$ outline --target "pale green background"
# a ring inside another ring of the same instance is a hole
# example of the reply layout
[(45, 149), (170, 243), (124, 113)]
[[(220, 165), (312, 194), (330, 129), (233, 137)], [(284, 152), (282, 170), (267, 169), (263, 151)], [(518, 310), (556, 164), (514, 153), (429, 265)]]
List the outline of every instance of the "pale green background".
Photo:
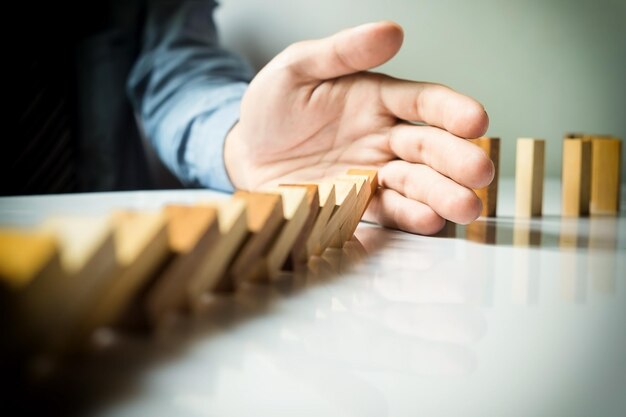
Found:
[[(489, 113), (491, 121), (488, 135), (502, 137), (501, 175), (514, 176), (515, 139), (519, 137), (538, 137), (547, 139), (546, 171), (549, 176), (560, 177), (561, 161), (561, 142), (564, 132), (576, 131), (609, 134), (626, 139), (626, 0), (478, 0), (474, 1), (454, 0), (318, 0), (222, 0), (217, 16), (224, 44), (240, 53), (258, 68), (289, 44), (295, 41), (326, 36), (344, 28), (366, 22), (388, 19), (401, 23), (405, 30), (405, 41), (399, 55), (378, 70), (398, 77), (444, 83), (481, 101)], [(622, 182), (626, 181), (626, 164), (622, 163)]]

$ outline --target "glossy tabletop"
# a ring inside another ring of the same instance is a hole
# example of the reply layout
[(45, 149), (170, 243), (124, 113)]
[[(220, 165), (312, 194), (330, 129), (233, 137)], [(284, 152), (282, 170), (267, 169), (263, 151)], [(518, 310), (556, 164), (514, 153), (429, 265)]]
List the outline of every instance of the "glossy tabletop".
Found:
[[(93, 416), (559, 416), (626, 416), (626, 217), (623, 209), (619, 217), (560, 218), (559, 182), (547, 180), (543, 217), (527, 220), (513, 218), (513, 181), (505, 178), (500, 183), (499, 218), (481, 219), (469, 226), (449, 226), (437, 237), (417, 236), (362, 223), (353, 239), (341, 250), (329, 250), (320, 258), (313, 258), (307, 269), (271, 285), (247, 285), (233, 295), (207, 298), (204, 310), (193, 317), (181, 317), (153, 334), (100, 332), (100, 347), (84, 357), (70, 360), (44, 388), (40, 402), (54, 397), (64, 412)], [(0, 198), (0, 223), (29, 225), (53, 214), (105, 213), (114, 208), (156, 208), (167, 202), (192, 202), (222, 196), (208, 191), (163, 191), (78, 195)]]

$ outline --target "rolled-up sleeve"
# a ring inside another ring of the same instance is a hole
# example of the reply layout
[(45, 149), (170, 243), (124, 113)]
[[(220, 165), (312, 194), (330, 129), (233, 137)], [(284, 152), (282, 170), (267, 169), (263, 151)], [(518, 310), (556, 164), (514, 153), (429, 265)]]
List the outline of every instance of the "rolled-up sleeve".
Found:
[(128, 83), (128, 93), (144, 133), (168, 168), (187, 186), (200, 186), (225, 191), (232, 191), (233, 187), (226, 172), (223, 154), (225, 138), (239, 117), (241, 99), (253, 74), (251, 69), (242, 59), (220, 47), (212, 13), (218, 4), (212, 0), (156, 0), (150, 1), (142, 51), (130, 75)]

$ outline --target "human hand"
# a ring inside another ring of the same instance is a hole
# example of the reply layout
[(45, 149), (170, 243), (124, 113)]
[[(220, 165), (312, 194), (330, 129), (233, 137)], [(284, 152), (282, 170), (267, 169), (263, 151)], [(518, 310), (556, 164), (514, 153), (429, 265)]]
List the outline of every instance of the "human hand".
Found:
[(312, 181), (334, 177), (353, 167), (374, 168), (379, 170), (379, 189), (370, 204), (365, 219), (414, 233), (431, 234), (441, 229), (447, 219), (465, 225), (480, 216), (481, 202), (470, 188), (480, 188), (490, 184), (494, 174), (493, 164), (481, 149), (465, 139), (482, 136), (488, 128), (488, 116), (480, 103), (443, 85), (402, 80), (367, 71), (390, 60), (399, 50), (403, 40), (402, 28), (391, 22), (379, 22), (348, 29), (327, 38), (295, 43), (274, 58), (252, 81), (242, 101), (240, 118), (227, 137), (224, 150), (226, 168), (235, 188), (250, 190), (279, 183)]

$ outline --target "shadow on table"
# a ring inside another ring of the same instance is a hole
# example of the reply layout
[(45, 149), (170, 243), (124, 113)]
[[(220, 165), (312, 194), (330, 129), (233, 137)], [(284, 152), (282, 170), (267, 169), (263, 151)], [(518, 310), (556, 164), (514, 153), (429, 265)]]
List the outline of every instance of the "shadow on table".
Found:
[(142, 379), (156, 365), (162, 365), (186, 355), (195, 342), (209, 338), (273, 313), (276, 302), (296, 296), (300, 293), (340, 280), (366, 259), (372, 253), (385, 245), (385, 234), (374, 234), (362, 233), (359, 240), (355, 236), (340, 249), (327, 249), (321, 257), (312, 257), (306, 267), (294, 272), (286, 273), (277, 281), (270, 284), (245, 284), (234, 293), (208, 296), (199, 311), (169, 318), (165, 324), (157, 329), (142, 332), (104, 329), (99, 330), (94, 337), (94, 344), (89, 351), (74, 355), (56, 363), (44, 358), (33, 362), (28, 369), (28, 375), (24, 381), (21, 375), (14, 376), (3, 375), (4, 381), (13, 386), (8, 392), (11, 403), (27, 414), (31, 412), (44, 412), (48, 415), (85, 415), (114, 403), (123, 402), (125, 398), (132, 398), (141, 392)]

